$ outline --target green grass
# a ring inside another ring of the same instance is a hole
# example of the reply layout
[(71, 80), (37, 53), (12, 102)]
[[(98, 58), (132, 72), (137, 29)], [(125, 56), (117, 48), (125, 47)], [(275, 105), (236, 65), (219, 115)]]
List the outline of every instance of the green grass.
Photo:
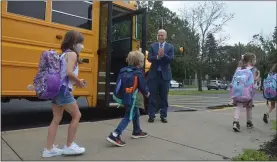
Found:
[(225, 94), (229, 93), (229, 91), (223, 90), (209, 90), (211, 91), (207, 90), (200, 91), (194, 90), (183, 90), (177, 91), (178, 90), (174, 91), (169, 91), (169, 95), (194, 95), (209, 94)]
[(184, 85), (183, 88), (198, 88), (198, 86), (196, 85)]
[(245, 149), (242, 154), (240, 154), (237, 156), (231, 159), (234, 161), (268, 161), (270, 160), (268, 155), (264, 152), (256, 150), (249, 149)]
[(277, 130), (277, 124), (276, 120), (273, 120), (272, 123), (272, 128), (273, 130)]

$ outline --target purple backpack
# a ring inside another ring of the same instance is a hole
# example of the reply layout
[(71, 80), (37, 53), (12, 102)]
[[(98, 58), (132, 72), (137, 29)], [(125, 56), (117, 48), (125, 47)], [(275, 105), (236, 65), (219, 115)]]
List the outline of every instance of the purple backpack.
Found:
[[(55, 50), (48, 50), (50, 51), (45, 51), (41, 54), (38, 69), (37, 75), (35, 77), (33, 81), (35, 88), (36, 94), (39, 99), (47, 100), (55, 98), (58, 94), (62, 85), (61, 74), (60, 76), (61, 66), (63, 62), (59, 54), (57, 54)], [(66, 77), (67, 83), (69, 82), (68, 77)]]

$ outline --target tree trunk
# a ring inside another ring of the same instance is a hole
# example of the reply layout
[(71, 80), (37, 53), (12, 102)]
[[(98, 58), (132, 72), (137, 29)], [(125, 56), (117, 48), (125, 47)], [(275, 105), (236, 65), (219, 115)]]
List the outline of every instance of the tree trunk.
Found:
[(198, 85), (198, 91), (203, 91), (202, 88), (202, 66), (199, 66), (197, 71)]

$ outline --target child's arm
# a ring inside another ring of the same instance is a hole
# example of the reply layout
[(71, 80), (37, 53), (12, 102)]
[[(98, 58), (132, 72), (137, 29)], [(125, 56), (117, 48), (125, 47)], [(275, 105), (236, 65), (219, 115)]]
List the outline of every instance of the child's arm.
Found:
[(257, 81), (260, 77), (260, 71), (258, 69), (255, 73), (255, 80)]
[(137, 74), (138, 78), (138, 83), (139, 81), (138, 86), (138, 88), (141, 93), (145, 96), (148, 97), (149, 95), (149, 90), (143, 75), (141, 74), (143, 73), (139, 73)]

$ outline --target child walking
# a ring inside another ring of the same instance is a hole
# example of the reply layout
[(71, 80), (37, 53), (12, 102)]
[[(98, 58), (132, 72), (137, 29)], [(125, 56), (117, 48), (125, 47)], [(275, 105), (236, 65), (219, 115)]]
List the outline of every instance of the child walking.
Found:
[[(277, 86), (276, 88), (277, 81), (276, 83), (277, 75), (277, 63), (275, 64), (274, 64), (270, 71), (268, 76), (265, 80), (264, 85), (264, 96), (266, 100), (267, 98), (267, 106), (269, 107), (269, 111), (266, 113), (264, 113), (263, 120), (266, 123), (268, 123), (269, 114), (273, 111), (277, 104)], [(268, 81), (270, 82), (267, 82)]]
[[(78, 64), (80, 63), (79, 58), (79, 54), (85, 46), (83, 46), (84, 38), (81, 33), (72, 30), (72, 31), (67, 32), (62, 43), (61, 48), (63, 53), (60, 57), (63, 61), (60, 73), (62, 81), (62, 85), (58, 94), (52, 101), (52, 105), (53, 117), (51, 124), (48, 128), (47, 145), (42, 154), (42, 157), (50, 157), (59, 155), (63, 154), (68, 155), (72, 155), (81, 154), (85, 152), (85, 148), (78, 145), (74, 142), (74, 140), (77, 130), (80, 118), (81, 118), (81, 114), (79, 110), (79, 107), (72, 93), (74, 83), (78, 87), (83, 88), (85, 87), (84, 80), (78, 78)], [(63, 149), (60, 149), (56, 146), (54, 144), (55, 139), (59, 124), (63, 116), (64, 109), (71, 115), (72, 119), (68, 128), (68, 131), (66, 144)]]
[(127, 144), (121, 140), (121, 135), (128, 125), (131, 120), (133, 123), (133, 127), (132, 138), (140, 138), (147, 137), (147, 133), (142, 131), (140, 127), (139, 118), (139, 109), (136, 105), (136, 97), (139, 90), (144, 96), (149, 97), (150, 94), (145, 80), (143, 74), (140, 69), (143, 68), (144, 62), (144, 56), (141, 52), (137, 51), (131, 51), (128, 55), (126, 60), (128, 64), (128, 66), (121, 69), (117, 79), (117, 84), (113, 94), (113, 99), (120, 104), (124, 105), (125, 111), (125, 115), (117, 127), (106, 139), (109, 142), (117, 146), (123, 147)]
[[(253, 72), (254, 76), (254, 86), (257, 90), (258, 88), (258, 81), (260, 77), (260, 72), (256, 67), (255, 68), (253, 64), (250, 64), (251, 67), (252, 65), (251, 70)], [(243, 66), (243, 63), (241, 59), (238, 64), (237, 69)], [(234, 102), (233, 98), (229, 103), (229, 105), (232, 105), (237, 106)], [(254, 104), (252, 104), (252, 107), (254, 107)], [(243, 55), (242, 57), (244, 57)]]
[(236, 106), (235, 112), (234, 115), (233, 128), (235, 132), (239, 132), (240, 130), (240, 126), (239, 122), (240, 112), (243, 107), (247, 108), (246, 109), (247, 122), (246, 124), (247, 128), (253, 128), (252, 117), (252, 112), (253, 98), (255, 93), (254, 84), (255, 70), (254, 66), (256, 63), (256, 58), (255, 54), (251, 53), (246, 53), (246, 54), (242, 56), (241, 65), (242, 66), (238, 67), (234, 75), (231, 86), (231, 92), (233, 101)]

